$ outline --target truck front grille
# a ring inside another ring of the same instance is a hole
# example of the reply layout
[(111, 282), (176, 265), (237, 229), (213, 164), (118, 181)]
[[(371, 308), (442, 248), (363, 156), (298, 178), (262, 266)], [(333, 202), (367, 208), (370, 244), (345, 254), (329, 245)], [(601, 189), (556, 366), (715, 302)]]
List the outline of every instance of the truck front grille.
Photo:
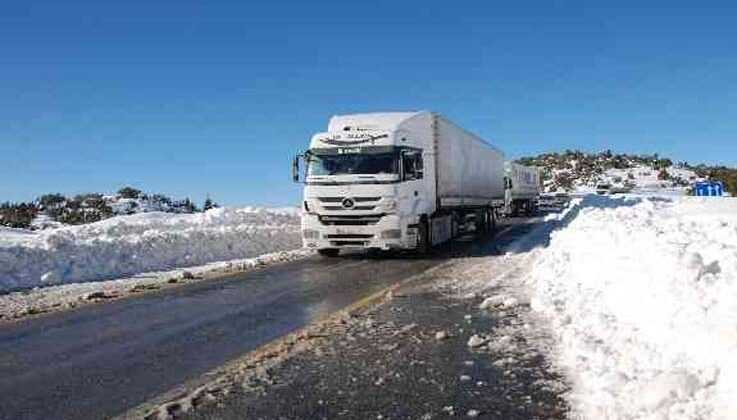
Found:
[[(317, 197), (325, 211), (370, 211), (375, 209), (381, 200), (381, 197), (373, 197), (359, 196), (355, 197), (347, 196), (325, 196), (321, 197)], [(345, 207), (343, 203), (345, 199), (350, 199), (352, 205), (349, 207)]]
[[(344, 199), (349, 197), (318, 197), (318, 200), (325, 203), (341, 203)], [(366, 202), (379, 201), (382, 197), (351, 197), (356, 203), (361, 202)]]
[(322, 207), (326, 210), (335, 211), (356, 210), (371, 210), (375, 209), (376, 206), (356, 206), (346, 209), (345, 207), (341, 206), (326, 206), (328, 205)]
[(330, 241), (331, 246), (358, 246), (363, 247), (361, 246), (366, 246), (366, 242), (362, 241), (342, 240), (338, 240), (340, 241)]
[(329, 239), (368, 239), (373, 238), (374, 234), (329, 234), (325, 236)]
[(383, 215), (350, 215), (330, 216), (325, 215), (319, 216), (319, 220), (323, 225), (338, 226), (360, 226), (373, 225), (379, 222)]

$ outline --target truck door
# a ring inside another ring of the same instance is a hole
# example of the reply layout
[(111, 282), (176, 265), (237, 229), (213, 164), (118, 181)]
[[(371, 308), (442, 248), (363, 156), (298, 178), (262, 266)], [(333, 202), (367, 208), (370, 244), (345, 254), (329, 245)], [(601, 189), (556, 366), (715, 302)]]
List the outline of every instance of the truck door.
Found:
[(423, 199), (427, 199), (424, 189), (423, 179), (424, 177), (424, 168), (421, 150), (404, 150), (401, 155), (402, 177), (402, 185), (400, 195), (405, 202), (410, 205), (404, 210), (416, 214), (423, 212), (423, 209), (418, 209)]

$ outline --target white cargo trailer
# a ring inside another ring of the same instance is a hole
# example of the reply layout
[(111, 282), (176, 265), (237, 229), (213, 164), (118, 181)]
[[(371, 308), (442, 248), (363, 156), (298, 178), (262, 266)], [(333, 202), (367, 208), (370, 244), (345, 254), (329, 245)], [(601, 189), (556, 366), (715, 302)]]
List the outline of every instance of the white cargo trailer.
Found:
[[(374, 113), (334, 116), (329, 122), (327, 131), (313, 135), (308, 151), (297, 156), (292, 167), (295, 180), (304, 179), (302, 231), (305, 247), (317, 249), (321, 254), (332, 256), (346, 248), (381, 249), (418, 249), (425, 251), (431, 246), (450, 239), (468, 219), (474, 219), (478, 228), (489, 229), (503, 210), (505, 202), (504, 154), (476, 136), (460, 128), (438, 114), (424, 112)], [(302, 178), (299, 164), (302, 159), (306, 162)]]
[(522, 212), (529, 214), (537, 208), (540, 195), (541, 185), (540, 172), (538, 168), (523, 165), (510, 162), (506, 162), (505, 166), (506, 178), (506, 213), (510, 215)]

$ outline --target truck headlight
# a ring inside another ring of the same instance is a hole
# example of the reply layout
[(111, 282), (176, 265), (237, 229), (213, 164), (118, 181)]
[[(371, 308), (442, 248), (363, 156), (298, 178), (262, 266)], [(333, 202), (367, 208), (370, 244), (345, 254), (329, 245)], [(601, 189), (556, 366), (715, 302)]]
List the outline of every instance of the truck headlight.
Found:
[(319, 231), (310, 229), (306, 229), (302, 231), (303, 237), (306, 239), (315, 239), (319, 238)]
[(399, 229), (389, 229), (391, 230), (386, 230), (382, 231), (380, 235), (382, 239), (397, 239), (401, 238), (401, 230)]

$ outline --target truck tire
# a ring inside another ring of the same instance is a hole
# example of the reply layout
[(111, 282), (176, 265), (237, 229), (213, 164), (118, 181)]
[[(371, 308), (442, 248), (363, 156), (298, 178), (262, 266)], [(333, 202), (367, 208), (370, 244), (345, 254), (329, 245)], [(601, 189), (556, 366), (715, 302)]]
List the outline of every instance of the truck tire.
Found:
[(497, 225), (497, 213), (496, 209), (492, 209), (489, 214), (490, 220), (490, 230), (493, 231), (496, 229)]
[(489, 232), (492, 230), (491, 221), (491, 214), (489, 209), (483, 211), (478, 215), (480, 216), (478, 221), (477, 226), (479, 226), (479, 231), (484, 234)]
[(419, 224), (418, 233), (419, 237), (418, 240), (417, 249), (418, 253), (423, 254), (427, 254), (429, 251), (431, 246), (430, 231), (429, 223), (426, 218), (422, 218)]
[(476, 229), (478, 232), (483, 234), (489, 232), (489, 228), (488, 211), (480, 211), (476, 213)]
[(329, 248), (325, 248), (327, 249), (320, 249), (318, 250), (318, 254), (324, 257), (326, 257), (333, 258), (338, 256), (339, 254), (339, 249)]

